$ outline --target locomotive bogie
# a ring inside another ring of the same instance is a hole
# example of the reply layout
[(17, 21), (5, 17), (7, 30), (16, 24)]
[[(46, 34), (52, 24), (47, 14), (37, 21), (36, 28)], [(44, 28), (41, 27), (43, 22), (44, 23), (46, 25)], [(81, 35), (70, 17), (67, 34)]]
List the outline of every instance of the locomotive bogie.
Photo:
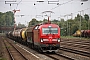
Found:
[(60, 44), (40, 44), (40, 48), (41, 47), (43, 52), (55, 52), (53, 51), (57, 52), (60, 47)]

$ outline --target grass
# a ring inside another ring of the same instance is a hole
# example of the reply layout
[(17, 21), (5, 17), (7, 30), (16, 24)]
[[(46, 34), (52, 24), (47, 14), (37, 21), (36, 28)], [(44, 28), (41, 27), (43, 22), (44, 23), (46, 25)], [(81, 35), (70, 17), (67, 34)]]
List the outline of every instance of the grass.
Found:
[(0, 33), (0, 36), (5, 36), (5, 33)]
[(10, 46), (7, 46), (7, 48), (10, 48)]
[(4, 58), (0, 57), (0, 60), (6, 60), (8, 59)]

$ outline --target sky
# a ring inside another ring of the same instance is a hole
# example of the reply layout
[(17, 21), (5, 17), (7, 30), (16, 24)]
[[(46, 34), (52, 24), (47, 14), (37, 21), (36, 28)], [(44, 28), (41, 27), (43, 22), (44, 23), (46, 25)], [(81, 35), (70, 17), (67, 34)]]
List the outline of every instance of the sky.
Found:
[[(36, 18), (38, 20), (43, 20), (45, 17), (47, 20), (47, 16), (44, 15), (46, 15), (50, 16), (50, 20), (54, 20), (55, 19), (60, 20), (62, 18), (66, 20), (71, 18), (71, 14), (72, 12), (72, 16), (73, 20), (74, 18), (78, 13), (79, 15), (81, 10), (81, 14), (83, 17), (84, 14), (88, 14), (90, 17), (90, 0), (83, 2), (85, 1), (78, 0), (0, 0), (0, 12), (14, 11), (12, 10), (16, 9), (14, 10), (19, 10), (21, 11), (17, 11), (15, 14), (15, 20), (17, 24), (19, 23), (27, 25), (29, 21), (31, 21), (32, 18)], [(46, 11), (49, 11), (54, 12), (50, 14), (50, 12), (44, 13), (42, 13)], [(48, 5), (48, 1), (55, 1), (53, 2), (49, 2), (49, 3)], [(36, 2), (38, 1), (45, 1), (43, 2)], [(15, 2), (10, 2), (12, 1), (17, 1)], [(6, 3), (4, 2), (6, 1)], [(11, 3), (11, 7), (10, 5)], [(82, 3), (84, 4), (81, 4)]]

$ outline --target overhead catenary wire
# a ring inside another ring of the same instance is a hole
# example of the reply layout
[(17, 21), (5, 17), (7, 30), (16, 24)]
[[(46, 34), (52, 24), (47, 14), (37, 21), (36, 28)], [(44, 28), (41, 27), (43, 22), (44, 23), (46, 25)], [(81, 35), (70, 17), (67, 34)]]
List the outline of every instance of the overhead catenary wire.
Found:
[(88, 8), (78, 11), (74, 12), (69, 14), (61, 15), (60, 16), (64, 17), (68, 15), (74, 14), (79, 12), (89, 10), (90, 8)]
[(64, 2), (66, 3), (58, 4), (59, 5), (55, 7), (51, 9), (51, 10), (55, 9), (60, 6), (71, 2), (74, 0), (69, 0), (71, 1)]
[(19, 1), (19, 3), (17, 5), (16, 10), (18, 6), (22, 1), (23, 0)]
[[(65, 2), (61, 4), (57, 4), (59, 5), (51, 9), (52, 10), (57, 8), (62, 5), (72, 2), (74, 0), (70, 0), (70, 1)], [(81, 12), (79, 11), (76, 12), (68, 14), (65, 15), (68, 15), (73, 14), (79, 12)], [(85, 8), (87, 9), (81, 10), (82, 11), (84, 11), (90, 9), (90, 8)]]

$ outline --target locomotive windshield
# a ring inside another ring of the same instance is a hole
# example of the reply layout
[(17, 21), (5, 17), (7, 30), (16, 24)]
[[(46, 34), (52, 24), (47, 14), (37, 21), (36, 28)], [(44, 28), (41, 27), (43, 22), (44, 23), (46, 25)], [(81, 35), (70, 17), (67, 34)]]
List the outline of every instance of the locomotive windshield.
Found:
[(45, 34), (58, 34), (58, 28), (42, 28), (42, 33)]

